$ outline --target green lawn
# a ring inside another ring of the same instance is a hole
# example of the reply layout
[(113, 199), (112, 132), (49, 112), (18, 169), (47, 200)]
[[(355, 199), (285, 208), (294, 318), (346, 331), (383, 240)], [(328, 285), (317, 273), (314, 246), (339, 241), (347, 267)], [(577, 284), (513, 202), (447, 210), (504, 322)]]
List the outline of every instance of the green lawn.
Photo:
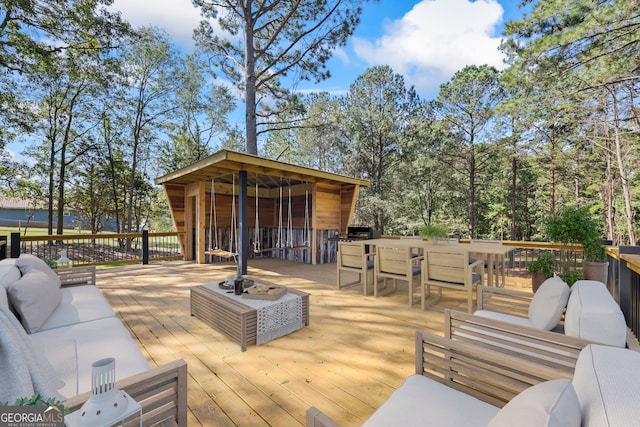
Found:
[[(24, 237), (24, 227), (10, 227), (0, 226), (0, 235), (6, 235), (8, 239), (12, 233), (19, 232)], [(48, 235), (47, 228), (45, 227), (29, 227), (28, 226), (26, 236), (43, 236)], [(63, 234), (81, 234), (90, 233), (90, 230), (65, 229)], [(55, 235), (55, 229), (54, 232)]]

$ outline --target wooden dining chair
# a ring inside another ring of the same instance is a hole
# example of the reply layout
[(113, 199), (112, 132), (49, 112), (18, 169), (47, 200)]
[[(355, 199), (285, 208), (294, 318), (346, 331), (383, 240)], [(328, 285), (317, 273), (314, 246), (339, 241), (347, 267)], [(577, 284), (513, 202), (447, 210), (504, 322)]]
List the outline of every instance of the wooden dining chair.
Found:
[[(492, 268), (494, 276), (494, 281), (496, 288), (500, 282), (500, 287), (504, 287), (506, 279), (506, 270), (505, 255), (494, 255)], [(492, 244), (501, 245), (503, 244), (502, 240), (495, 240), (489, 239), (487, 240), (471, 240), (470, 243), (473, 244), (475, 243), (480, 244)], [(488, 269), (489, 256), (486, 254), (481, 254), (485, 262), (485, 269)]]
[[(463, 250), (431, 248), (425, 251), (425, 256), (422, 262), (421, 292), (422, 310), (442, 300), (442, 288), (455, 289), (466, 292), (467, 298), (467, 311), (472, 314), (473, 308), (473, 291), (477, 284), (483, 285), (484, 269), (484, 262), (481, 258), (474, 262), (469, 262), (469, 252)], [(430, 299), (432, 287), (438, 287), (438, 295)]]
[[(338, 242), (337, 265), (337, 287), (338, 289), (362, 283), (364, 290), (364, 296), (368, 296), (368, 291), (369, 283), (373, 283), (374, 269), (374, 253), (369, 251), (372, 246), (354, 242)], [(341, 273), (345, 271), (358, 274), (358, 281), (344, 284), (343, 285)], [(368, 280), (371, 275), (371, 281)]]
[(414, 303), (414, 279), (420, 278), (421, 270), (420, 262), (425, 257), (421, 256), (412, 256), (412, 249), (409, 247), (398, 248), (379, 246), (376, 250), (375, 262), (374, 291), (374, 297), (378, 296), (380, 281), (382, 279), (383, 289), (387, 287), (387, 280), (392, 278), (394, 290), (397, 289), (397, 280), (402, 280), (408, 282), (409, 304), (411, 307)]

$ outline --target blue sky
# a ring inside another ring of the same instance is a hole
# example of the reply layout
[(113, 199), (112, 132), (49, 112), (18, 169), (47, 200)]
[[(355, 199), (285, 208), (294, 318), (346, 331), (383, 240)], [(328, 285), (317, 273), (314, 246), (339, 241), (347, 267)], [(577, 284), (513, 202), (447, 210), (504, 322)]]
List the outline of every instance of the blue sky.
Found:
[[(467, 65), (489, 64), (502, 68), (502, 58), (497, 49), (504, 24), (508, 19), (517, 18), (522, 14), (516, 7), (518, 0), (426, 0), (418, 1), (396, 0), (381, 0), (377, 3), (365, 3), (360, 25), (346, 47), (336, 51), (328, 66), (333, 77), (318, 84), (307, 82), (300, 83), (295, 89), (302, 91), (317, 91), (324, 90), (337, 94), (347, 93), (351, 83), (369, 67), (376, 65), (390, 65), (394, 71), (403, 75), (408, 85), (414, 85), (423, 98), (430, 99), (436, 96), (440, 85), (450, 79), (455, 72)], [(135, 26), (151, 24), (163, 28), (173, 37), (177, 44), (187, 50), (193, 50), (191, 35), (200, 18), (198, 9), (193, 7), (190, 0), (115, 0), (113, 9), (121, 11), (124, 17)]]

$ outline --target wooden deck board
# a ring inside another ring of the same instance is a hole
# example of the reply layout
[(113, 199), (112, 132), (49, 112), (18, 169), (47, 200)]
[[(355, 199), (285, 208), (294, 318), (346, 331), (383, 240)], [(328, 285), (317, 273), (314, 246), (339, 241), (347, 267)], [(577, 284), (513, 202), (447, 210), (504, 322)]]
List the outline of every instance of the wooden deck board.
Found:
[(427, 311), (406, 305), (406, 289), (401, 286), (394, 294), (382, 297), (363, 297), (362, 285), (336, 290), (336, 264), (310, 265), (266, 258), (249, 260), (249, 275), (310, 293), (310, 324), (293, 333), (259, 346), (251, 345), (243, 353), (237, 343), (190, 315), (189, 299), (191, 286), (222, 280), (235, 272), (235, 263), (197, 264), (179, 261), (143, 266), (126, 266), (98, 270), (97, 283), (118, 315), (123, 320), (152, 367), (181, 357), (188, 362), (188, 426), (292, 426), (305, 424), (305, 411), (314, 405), (346, 427), (362, 424), (405, 378), (414, 372), (414, 336), (416, 328), (443, 334), (443, 312), (446, 307), (466, 311), (466, 297), (459, 292), (444, 290), (447, 298)]

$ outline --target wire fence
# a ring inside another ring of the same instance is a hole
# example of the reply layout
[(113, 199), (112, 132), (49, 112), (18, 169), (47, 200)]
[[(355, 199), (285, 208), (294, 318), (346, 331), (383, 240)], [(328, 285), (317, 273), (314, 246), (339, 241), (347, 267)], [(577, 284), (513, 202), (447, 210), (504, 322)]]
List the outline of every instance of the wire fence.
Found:
[(145, 231), (141, 233), (81, 234), (34, 236), (22, 236), (18, 233), (12, 233), (8, 240), (0, 235), (1, 240), (7, 240), (6, 252), (12, 257), (16, 257), (23, 253), (33, 254), (53, 265), (59, 261), (67, 263), (60, 258), (64, 250), (72, 265), (106, 265), (136, 263), (146, 264), (152, 261), (183, 259), (178, 233), (153, 233)]

